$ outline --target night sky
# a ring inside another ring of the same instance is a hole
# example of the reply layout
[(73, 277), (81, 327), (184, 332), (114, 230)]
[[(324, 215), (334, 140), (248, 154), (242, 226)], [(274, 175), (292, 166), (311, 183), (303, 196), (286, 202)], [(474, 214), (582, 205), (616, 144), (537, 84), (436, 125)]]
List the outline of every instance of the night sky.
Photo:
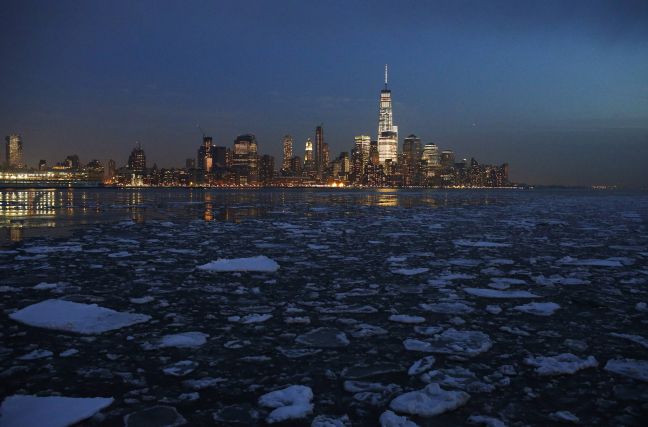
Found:
[(454, 149), (458, 158), (473, 157), (484, 163), (510, 163), (513, 181), (541, 184), (589, 185), (596, 184), (647, 185), (648, 172), (648, 1), (445, 1), (240, 1), (137, 1), (3, 1), (0, 40), (0, 133), (22, 133), (26, 161), (34, 167), (41, 158), (52, 164), (75, 152), (83, 161), (115, 159), (122, 166), (136, 141), (141, 142), (150, 162), (162, 167), (183, 166), (186, 157), (194, 157), (202, 138), (197, 123), (220, 145), (230, 146), (238, 133), (256, 133), (261, 153), (273, 154), (280, 165), (282, 135), (294, 135), (297, 155), (303, 156), (303, 143), (322, 122), (332, 157), (352, 147), (354, 134), (376, 135), (379, 92), (383, 84), (383, 66), (389, 63), (395, 122), (402, 138), (412, 133), (443, 148)]

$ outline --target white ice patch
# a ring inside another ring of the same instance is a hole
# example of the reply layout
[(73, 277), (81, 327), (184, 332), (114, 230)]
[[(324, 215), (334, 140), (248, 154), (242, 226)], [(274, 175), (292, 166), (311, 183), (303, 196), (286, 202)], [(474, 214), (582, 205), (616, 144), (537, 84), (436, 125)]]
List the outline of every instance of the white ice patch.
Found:
[(246, 324), (261, 323), (266, 321), (274, 317), (270, 314), (248, 314), (250, 315), (240, 316), (237, 315), (228, 317), (228, 321), (236, 323)]
[(409, 276), (416, 275), (428, 272), (430, 270), (427, 268), (413, 268), (409, 269), (405, 268), (400, 268), (402, 269), (396, 269), (392, 270), (392, 273), (404, 275)]
[(313, 394), (311, 388), (303, 385), (292, 385), (285, 388), (267, 393), (263, 395), (259, 398), (259, 405), (265, 407), (274, 409), (265, 420), (270, 424), (292, 419), (301, 419), (306, 417), (312, 413), (313, 409), (313, 405), (311, 402), (313, 398)]
[(403, 342), (406, 350), (445, 354), (452, 354), (469, 357), (474, 356), (489, 350), (493, 345), (488, 335), (479, 331), (459, 331), (451, 328), (443, 332), (425, 340), (407, 339)]
[(625, 376), (634, 379), (646, 382), (648, 382), (648, 360), (622, 359), (610, 359), (605, 365), (604, 369), (610, 372)]
[(0, 426), (5, 427), (29, 427), (34, 426), (61, 427), (70, 426), (91, 417), (95, 414), (113, 403), (113, 398), (79, 398), (54, 396), (46, 397), (40, 397), (28, 395), (13, 395), (5, 399), (0, 408)]
[(398, 315), (393, 315), (389, 316), (389, 320), (395, 322), (409, 324), (416, 324), (425, 322), (425, 318), (420, 316), (417, 316), (400, 314)]
[(392, 400), (390, 404), (390, 408), (397, 412), (426, 417), (430, 417), (438, 415), (447, 411), (453, 410), (465, 404), (469, 400), (470, 395), (462, 391), (447, 391), (441, 388), (438, 384), (432, 383), (422, 389), (405, 393)]
[(136, 313), (119, 312), (93, 304), (85, 304), (55, 299), (50, 299), (26, 307), (9, 315), (11, 319), (31, 326), (83, 334), (98, 334), (144, 322), (150, 320), (150, 316)]
[(616, 337), (628, 340), (640, 345), (644, 347), (644, 348), (648, 348), (648, 339), (638, 335), (626, 334), (614, 333), (610, 333), (610, 335)]
[(551, 315), (560, 308), (560, 305), (552, 302), (539, 303), (534, 302), (514, 307), (514, 310), (520, 311), (525, 313), (530, 314), (541, 316), (549, 316)]
[(408, 371), (408, 375), (418, 375), (423, 373), (431, 369), (434, 364), (436, 360), (434, 356), (426, 356), (416, 361), (409, 367)]
[(192, 331), (190, 332), (186, 332), (167, 335), (163, 336), (156, 344), (146, 344), (142, 346), (147, 350), (172, 347), (181, 348), (196, 348), (201, 346), (206, 343), (209, 334)]
[(388, 410), (381, 414), (379, 419), (380, 427), (418, 427), (418, 425), (404, 416), (399, 416), (392, 411)]
[(511, 247), (510, 244), (494, 242), (484, 241), (472, 241), (464, 239), (459, 239), (457, 240), (453, 240), (453, 243), (458, 246), (485, 248)]
[(144, 297), (135, 298), (131, 298), (128, 300), (132, 303), (137, 304), (145, 304), (154, 301), (155, 298), (152, 296), (142, 296)]
[(256, 256), (256, 257), (224, 259), (219, 259), (197, 267), (197, 269), (214, 272), (240, 272), (244, 271), (257, 272), (276, 272), (279, 268), (279, 264), (273, 260), (265, 256)]
[(439, 303), (433, 303), (429, 304), (425, 303), (418, 304), (423, 310), (443, 314), (465, 314), (473, 312), (474, 310), (473, 308), (463, 303), (457, 302), (443, 302)]
[(548, 356), (528, 357), (523, 361), (528, 365), (536, 367), (535, 372), (544, 376), (558, 375), (573, 374), (578, 371), (584, 369), (597, 367), (599, 362), (592, 356), (582, 359), (570, 353), (564, 353), (556, 356)]
[(481, 297), (492, 298), (506, 299), (507, 298), (539, 298), (540, 296), (527, 291), (519, 290), (514, 290), (508, 291), (492, 289), (480, 288), (464, 288), (463, 290), (467, 293), (473, 295)]
[(19, 357), (18, 356), (18, 360), (34, 360), (51, 357), (53, 354), (51, 351), (43, 349), (38, 349), (26, 354)]
[(50, 290), (58, 288), (60, 285), (57, 283), (51, 283), (41, 282), (33, 287), (33, 289), (40, 290)]

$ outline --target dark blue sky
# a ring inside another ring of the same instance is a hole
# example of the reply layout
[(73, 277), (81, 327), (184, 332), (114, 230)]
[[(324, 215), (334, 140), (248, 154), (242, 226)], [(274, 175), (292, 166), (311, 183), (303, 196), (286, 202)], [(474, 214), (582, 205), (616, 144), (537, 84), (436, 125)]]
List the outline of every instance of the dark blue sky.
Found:
[(412, 132), (442, 148), (453, 148), (459, 158), (473, 156), (485, 163), (509, 162), (514, 180), (543, 184), (586, 184), (607, 183), (641, 185), (648, 183), (648, 13), (648, 1), (414, 1), (273, 1), (138, 1), (4, 1), (0, 37), (0, 133), (22, 133), (26, 159), (32, 166), (42, 157), (53, 163), (74, 152), (84, 161), (113, 158), (123, 165), (135, 141), (141, 141), (149, 159), (161, 166), (182, 166), (186, 157), (194, 157), (201, 140), (197, 122), (221, 145), (230, 145), (238, 133), (256, 133), (261, 151), (280, 158), (281, 136), (288, 133), (295, 137), (297, 154), (303, 155), (303, 143), (321, 121), (333, 155), (351, 148), (354, 134), (376, 134), (378, 93), (382, 86), (384, 63), (390, 64), (390, 84), (394, 99), (394, 118), (402, 138)]

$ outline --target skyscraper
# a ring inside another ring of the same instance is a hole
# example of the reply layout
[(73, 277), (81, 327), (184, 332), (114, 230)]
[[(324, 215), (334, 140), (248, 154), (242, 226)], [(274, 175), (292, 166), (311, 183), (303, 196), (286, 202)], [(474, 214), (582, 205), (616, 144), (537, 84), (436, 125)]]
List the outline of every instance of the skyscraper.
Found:
[(402, 165), (403, 185), (417, 185), (419, 181), (421, 153), (422, 155), (421, 139), (415, 135), (412, 134), (405, 138), (403, 144)]
[(283, 138), (283, 153), (282, 172), (287, 173), (290, 169), (290, 161), (293, 156), (293, 138), (289, 135), (285, 135)]
[(324, 162), (324, 145), (323, 126), (319, 125), (316, 129), (315, 150), (315, 164), (318, 174), (321, 174), (325, 167)]
[(213, 166), (212, 143), (212, 138), (208, 136), (204, 136), (202, 144), (198, 150), (197, 160), (197, 164), (198, 168), (203, 170), (207, 173), (211, 172)]
[(398, 148), (398, 127), (393, 125), (393, 117), (391, 91), (388, 87), (388, 68), (385, 64), (385, 85), (380, 94), (378, 133), (378, 151), (380, 164), (384, 164), (389, 158), (393, 162), (397, 162)]
[(11, 134), (5, 138), (6, 142), (6, 163), (9, 168), (23, 168), (23, 150), (21, 136), (17, 134)]
[(136, 146), (132, 151), (129, 157), (128, 162), (128, 169), (134, 172), (143, 173), (146, 169), (146, 159), (144, 151), (138, 142)]
[(305, 143), (305, 149), (304, 162), (312, 162), (314, 161), (313, 152), (313, 144), (311, 138), (308, 138)]
[(355, 144), (355, 148), (357, 148), (360, 155), (365, 165), (369, 160), (369, 156), (371, 140), (371, 137), (366, 135), (359, 135), (354, 138)]
[(237, 137), (234, 143), (233, 155), (232, 158), (232, 169), (236, 174), (240, 184), (256, 184), (258, 180), (258, 164), (257, 143), (255, 135), (251, 134), (245, 134)]

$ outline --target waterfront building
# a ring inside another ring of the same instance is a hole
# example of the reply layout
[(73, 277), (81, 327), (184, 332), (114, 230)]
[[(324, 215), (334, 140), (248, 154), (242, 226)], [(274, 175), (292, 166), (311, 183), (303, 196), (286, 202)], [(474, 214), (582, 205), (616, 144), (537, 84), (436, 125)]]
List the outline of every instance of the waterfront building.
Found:
[(445, 168), (449, 168), (454, 166), (455, 160), (454, 152), (451, 150), (443, 150), (441, 153), (440, 158), (440, 162), (441, 166)]
[(293, 137), (289, 135), (285, 135), (282, 140), (283, 150), (282, 168), (281, 170), (282, 174), (287, 175), (290, 170), (290, 163), (293, 156)]
[(192, 158), (187, 158), (185, 162), (185, 167), (187, 170), (194, 169), (195, 169), (196, 165), (196, 160)]
[(197, 161), (198, 168), (203, 170), (205, 173), (209, 173), (212, 171), (213, 163), (213, 155), (212, 148), (213, 142), (212, 137), (204, 136), (202, 145), (198, 148)]
[(391, 91), (388, 87), (388, 68), (385, 64), (385, 84), (380, 94), (378, 132), (378, 151), (380, 164), (384, 164), (388, 159), (396, 163), (398, 152), (398, 128), (393, 123), (393, 115)]
[(272, 179), (273, 179), (274, 175), (274, 157), (266, 154), (260, 157), (259, 164), (259, 181), (264, 184), (269, 184)]
[(255, 135), (251, 134), (244, 134), (237, 137), (235, 141), (232, 156), (232, 171), (234, 174), (235, 183), (241, 185), (257, 184), (259, 176), (258, 161), (258, 145)]
[(38, 170), (41, 171), (46, 171), (48, 168), (47, 162), (45, 159), (41, 159), (38, 164)]
[(321, 176), (322, 173), (325, 168), (324, 159), (324, 144), (323, 125), (316, 126), (315, 147), (315, 165), (317, 173)]
[(18, 134), (12, 134), (5, 137), (6, 144), (5, 148), (6, 160), (6, 164), (8, 168), (13, 169), (18, 169), (26, 167), (23, 162), (23, 146), (21, 136)]
[(412, 134), (405, 138), (403, 144), (402, 163), (401, 174), (402, 172), (403, 185), (407, 186), (414, 185), (419, 185), (420, 181), (420, 169), (422, 152), (421, 139)]
[(134, 147), (128, 159), (128, 166), (127, 166), (129, 170), (138, 174), (143, 174), (146, 169), (146, 158), (145, 153), (138, 142), (135, 148)]
[(110, 159), (108, 162), (107, 167), (107, 172), (106, 179), (110, 181), (114, 180), (116, 176), (117, 172), (117, 168), (116, 163), (114, 160)]

